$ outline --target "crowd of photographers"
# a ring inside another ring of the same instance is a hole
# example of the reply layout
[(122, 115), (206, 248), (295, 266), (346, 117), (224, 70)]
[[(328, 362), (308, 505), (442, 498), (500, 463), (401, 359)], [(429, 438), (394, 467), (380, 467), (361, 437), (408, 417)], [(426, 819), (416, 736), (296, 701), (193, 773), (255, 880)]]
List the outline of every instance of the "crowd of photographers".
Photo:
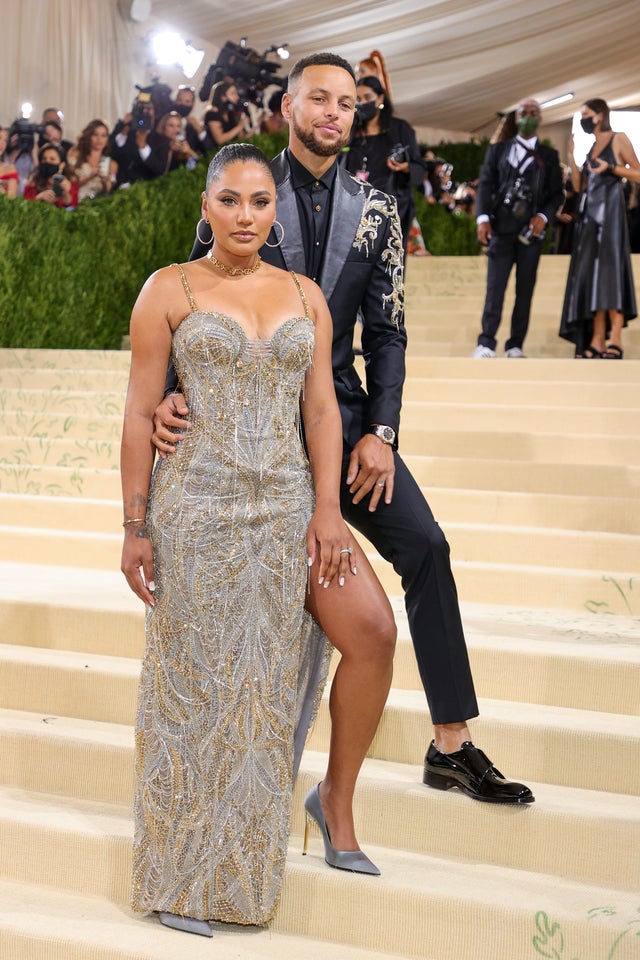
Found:
[[(199, 94), (207, 93), (205, 105), (199, 110), (194, 86), (182, 85), (175, 91), (157, 81), (148, 87), (140, 89), (130, 111), (120, 118), (111, 130), (103, 119), (93, 119), (85, 126), (74, 144), (64, 136), (64, 114), (57, 106), (44, 109), (39, 124), (20, 118), (7, 127), (0, 129), (0, 192), (11, 198), (17, 196), (72, 209), (82, 200), (98, 198), (138, 181), (161, 177), (181, 166), (192, 168), (199, 157), (234, 139), (248, 139), (259, 132), (275, 133), (287, 127), (280, 109), (283, 91), (275, 82), (262, 96), (247, 99), (243, 84), (227, 76), (212, 84), (208, 76)], [(393, 142), (392, 149), (399, 151), (398, 164), (407, 166), (407, 172), (397, 169), (394, 184), (386, 185), (390, 192), (412, 191), (414, 185), (423, 190), (429, 202), (445, 204), (451, 211), (461, 209), (473, 213), (473, 184), (453, 185), (451, 165), (427, 150), (420, 153), (410, 126), (394, 118), (390, 137), (398, 139), (397, 125), (405, 124), (408, 146)], [(363, 116), (354, 128), (356, 142), (369, 122)]]

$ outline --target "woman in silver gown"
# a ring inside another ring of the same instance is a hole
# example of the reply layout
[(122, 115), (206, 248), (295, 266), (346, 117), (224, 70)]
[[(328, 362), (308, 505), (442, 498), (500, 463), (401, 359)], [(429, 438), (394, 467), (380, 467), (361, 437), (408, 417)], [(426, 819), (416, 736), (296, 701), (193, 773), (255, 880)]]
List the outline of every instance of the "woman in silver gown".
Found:
[[(390, 605), (339, 512), (341, 426), (331, 371), (331, 320), (322, 293), (313, 282), (263, 263), (258, 253), (275, 220), (275, 188), (268, 161), (255, 147), (241, 143), (224, 147), (210, 164), (201, 210), (216, 238), (210, 254), (198, 261), (159, 269), (144, 285), (133, 311), (131, 325), (132, 360), (123, 431), (121, 463), (125, 522), (122, 568), (130, 587), (147, 604), (147, 635), (137, 712), (135, 824), (132, 905), (138, 911), (156, 911), (167, 926), (211, 936), (210, 920), (263, 925), (274, 915), (279, 901), (287, 851), (293, 783), (308, 728), (316, 710), (327, 673), (329, 644), (305, 606), (318, 613), (367, 598), (376, 629), (361, 637), (330, 636), (343, 655), (331, 688), (332, 741), (322, 800), (317, 786), (307, 795), (306, 811), (322, 830), (327, 863), (366, 874), (380, 872), (357, 847), (351, 810), (352, 789), (389, 692), (394, 635)], [(189, 405), (190, 424), (173, 457), (159, 460), (153, 473), (153, 413), (162, 395), (170, 355)], [(302, 416), (308, 459), (301, 439)]]
[(560, 327), (560, 336), (574, 343), (576, 357), (591, 359), (623, 359), (622, 328), (637, 315), (625, 202), (621, 178), (640, 182), (640, 165), (628, 137), (623, 133), (615, 133), (611, 130), (608, 105), (601, 98), (585, 101), (581, 108), (581, 123), (585, 132), (596, 135), (582, 170), (576, 167), (572, 141), (569, 148), (573, 188), (581, 194), (580, 213), (576, 227)]

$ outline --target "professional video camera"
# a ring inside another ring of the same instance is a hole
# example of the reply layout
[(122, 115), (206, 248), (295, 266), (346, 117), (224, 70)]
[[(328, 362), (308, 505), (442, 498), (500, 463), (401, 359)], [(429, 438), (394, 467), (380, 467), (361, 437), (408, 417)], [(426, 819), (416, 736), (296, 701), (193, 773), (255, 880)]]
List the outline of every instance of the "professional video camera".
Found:
[(221, 50), (215, 63), (210, 65), (199, 92), (200, 101), (208, 101), (213, 85), (226, 77), (230, 77), (237, 89), (241, 100), (246, 100), (257, 105), (261, 103), (261, 93), (270, 85), (286, 86), (286, 78), (275, 77), (275, 73), (280, 69), (280, 64), (266, 59), (266, 54), (261, 55), (254, 49), (227, 41)]
[(42, 125), (33, 123), (29, 120), (24, 118), (19, 118), (14, 120), (9, 129), (8, 136), (8, 143), (12, 148), (17, 146), (20, 152), (30, 152), (34, 149), (36, 135), (42, 134), (43, 130)]
[(136, 88), (139, 92), (133, 105), (132, 112), (135, 119), (137, 115), (141, 116), (149, 108), (144, 105), (151, 102), (154, 108), (156, 121), (174, 108), (171, 96), (172, 92), (170, 87), (160, 81), (158, 77), (153, 77), (151, 83), (146, 86), (141, 86), (136, 84)]

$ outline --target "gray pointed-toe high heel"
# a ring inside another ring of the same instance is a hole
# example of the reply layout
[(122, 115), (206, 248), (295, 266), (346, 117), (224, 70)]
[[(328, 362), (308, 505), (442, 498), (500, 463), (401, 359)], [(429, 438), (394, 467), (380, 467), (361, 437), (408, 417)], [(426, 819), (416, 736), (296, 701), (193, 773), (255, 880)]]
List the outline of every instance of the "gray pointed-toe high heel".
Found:
[(213, 937), (213, 932), (208, 921), (174, 914), (167, 912), (159, 911), (158, 916), (161, 922), (167, 926), (180, 931), (207, 937)]
[(308, 834), (310, 825), (313, 820), (320, 830), (324, 843), (326, 863), (334, 868), (371, 875), (380, 876), (380, 871), (374, 863), (360, 850), (336, 850), (331, 842), (322, 810), (319, 793), (319, 783), (307, 793), (304, 802), (306, 816), (303, 846), (303, 856), (307, 853)]

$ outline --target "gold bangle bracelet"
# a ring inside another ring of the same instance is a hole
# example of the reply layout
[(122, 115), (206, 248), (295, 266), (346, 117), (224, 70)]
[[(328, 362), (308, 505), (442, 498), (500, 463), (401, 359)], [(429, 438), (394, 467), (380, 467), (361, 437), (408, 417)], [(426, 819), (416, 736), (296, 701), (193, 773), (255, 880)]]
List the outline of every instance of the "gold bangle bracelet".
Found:
[(142, 523), (146, 522), (146, 518), (132, 518), (134, 519), (125, 520), (122, 525), (124, 527), (130, 524), (137, 523)]

